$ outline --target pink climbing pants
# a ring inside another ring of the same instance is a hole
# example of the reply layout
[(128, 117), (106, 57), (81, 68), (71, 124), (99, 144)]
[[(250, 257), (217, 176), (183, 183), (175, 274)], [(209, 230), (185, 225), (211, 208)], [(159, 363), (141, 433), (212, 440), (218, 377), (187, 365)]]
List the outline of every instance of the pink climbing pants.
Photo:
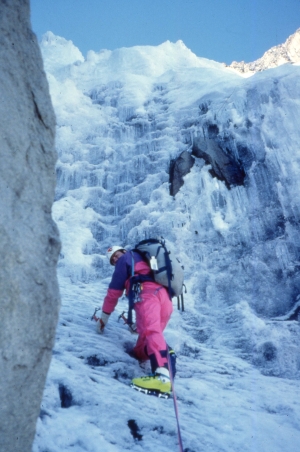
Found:
[(141, 301), (135, 303), (136, 320), (137, 330), (139, 336), (134, 351), (137, 359), (142, 360), (150, 359), (152, 370), (153, 373), (157, 367), (164, 367), (168, 368), (167, 351), (167, 345), (163, 335), (163, 332), (169, 320), (173, 310), (172, 302), (169, 298), (167, 290), (163, 287), (151, 282), (144, 282), (142, 291), (140, 295)]

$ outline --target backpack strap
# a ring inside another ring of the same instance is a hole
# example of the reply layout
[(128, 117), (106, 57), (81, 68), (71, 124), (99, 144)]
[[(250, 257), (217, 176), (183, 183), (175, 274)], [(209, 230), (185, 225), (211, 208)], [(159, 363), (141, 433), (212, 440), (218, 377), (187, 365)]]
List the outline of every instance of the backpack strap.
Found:
[[(170, 300), (172, 300), (173, 293), (171, 285), (172, 269), (171, 261), (170, 260), (169, 253), (165, 245), (165, 241), (163, 241), (162, 244), (163, 250), (164, 248), (165, 258), (165, 264), (166, 264), (164, 268), (166, 268), (167, 275), (168, 281), (168, 292)], [(161, 269), (160, 270), (161, 272)]]
[(134, 275), (134, 264), (135, 264), (134, 260), (133, 251), (130, 251), (132, 263), (131, 270), (131, 277), (135, 276)]
[(132, 325), (132, 310), (134, 306), (135, 292), (134, 294), (133, 288), (134, 268), (134, 260), (133, 251), (130, 251), (131, 257), (131, 273), (129, 289), (128, 294), (128, 318), (127, 320), (129, 325)]

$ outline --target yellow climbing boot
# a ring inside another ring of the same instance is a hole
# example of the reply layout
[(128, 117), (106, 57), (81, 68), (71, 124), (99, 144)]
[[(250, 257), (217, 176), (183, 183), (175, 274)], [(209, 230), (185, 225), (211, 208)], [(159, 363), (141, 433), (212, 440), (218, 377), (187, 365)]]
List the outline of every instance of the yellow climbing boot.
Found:
[(154, 375), (137, 378), (133, 379), (131, 383), (131, 387), (139, 391), (149, 395), (154, 395), (161, 398), (169, 398), (171, 391), (171, 385), (169, 371), (166, 369), (161, 367), (156, 370)]

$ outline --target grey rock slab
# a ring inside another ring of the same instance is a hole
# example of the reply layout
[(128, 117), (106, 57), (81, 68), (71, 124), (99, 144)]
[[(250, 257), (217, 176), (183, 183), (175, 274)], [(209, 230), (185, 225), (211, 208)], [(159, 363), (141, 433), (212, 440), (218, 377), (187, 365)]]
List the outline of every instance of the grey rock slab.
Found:
[(0, 340), (0, 389), (1, 393), (0, 424), (0, 451), (11, 452), (30, 451), (34, 437), (36, 421), (39, 414), (41, 399), (51, 355), (59, 309), (59, 292), (56, 274), (56, 265), (60, 247), (60, 241), (57, 228), (51, 217), (51, 209), (54, 197), (56, 153), (54, 149), (55, 119), (41, 56), (35, 35), (31, 32), (29, 0), (1, 0), (0, 5), (0, 165), (0, 307), (1, 317)]

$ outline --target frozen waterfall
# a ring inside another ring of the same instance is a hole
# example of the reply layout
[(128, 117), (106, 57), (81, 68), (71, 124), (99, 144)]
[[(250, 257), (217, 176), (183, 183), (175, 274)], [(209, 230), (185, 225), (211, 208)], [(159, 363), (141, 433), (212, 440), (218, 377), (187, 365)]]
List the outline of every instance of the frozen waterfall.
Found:
[[(300, 293), (300, 237), (299, 232), (300, 210), (299, 184), (300, 176), (300, 133), (298, 125), (300, 113), (300, 66), (286, 65), (245, 78), (219, 63), (196, 57), (180, 42), (173, 44), (168, 42), (156, 47), (137, 47), (112, 51), (90, 52), (85, 59), (71, 43), (48, 33), (41, 45), (57, 119), (58, 180), (54, 215), (60, 230), (63, 245), (59, 266), (60, 275), (69, 277), (73, 283), (96, 281), (108, 277), (110, 270), (106, 264), (105, 251), (112, 243), (130, 247), (145, 237), (161, 235), (173, 242), (184, 265), (189, 295), (189, 309), (208, 333), (203, 336), (213, 344), (223, 343), (233, 347), (268, 373), (276, 375), (299, 376), (300, 354), (295, 344), (299, 337), (299, 329), (293, 323), (274, 321), (274, 317), (283, 316), (293, 308)], [(177, 164), (177, 188), (171, 196), (170, 188), (175, 181), (170, 168)], [(180, 166), (180, 156), (185, 156), (185, 163)]]

